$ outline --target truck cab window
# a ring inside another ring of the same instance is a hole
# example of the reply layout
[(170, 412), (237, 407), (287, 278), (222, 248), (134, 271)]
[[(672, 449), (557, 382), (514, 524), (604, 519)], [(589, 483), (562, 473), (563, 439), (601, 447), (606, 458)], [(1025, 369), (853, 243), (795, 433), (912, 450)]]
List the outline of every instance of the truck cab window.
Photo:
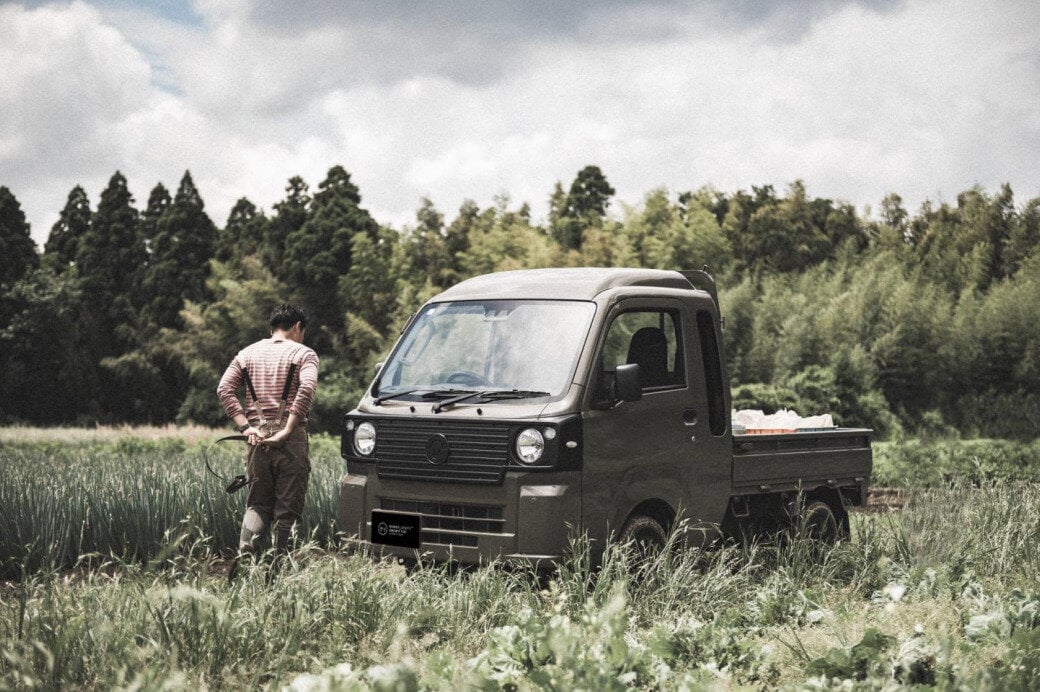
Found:
[(640, 310), (622, 313), (614, 319), (607, 334), (602, 354), (603, 386), (608, 390), (615, 369), (619, 365), (634, 363), (640, 365), (640, 375), (644, 391), (681, 387), (686, 384), (678, 322), (678, 312), (669, 310)]
[(702, 310), (697, 312), (697, 320), (707, 393), (709, 418), (709, 425), (712, 435), (719, 436), (724, 434), (726, 427), (726, 416), (720, 355), (713, 317), (709, 312)]

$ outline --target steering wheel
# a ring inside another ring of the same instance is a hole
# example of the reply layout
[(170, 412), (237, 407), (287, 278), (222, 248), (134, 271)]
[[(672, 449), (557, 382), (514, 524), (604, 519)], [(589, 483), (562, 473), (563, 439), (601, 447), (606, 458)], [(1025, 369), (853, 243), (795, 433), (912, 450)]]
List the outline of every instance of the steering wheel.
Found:
[(467, 386), (485, 386), (489, 383), (484, 377), (472, 371), (456, 371), (447, 376), (446, 382), (453, 384), (459, 384)]

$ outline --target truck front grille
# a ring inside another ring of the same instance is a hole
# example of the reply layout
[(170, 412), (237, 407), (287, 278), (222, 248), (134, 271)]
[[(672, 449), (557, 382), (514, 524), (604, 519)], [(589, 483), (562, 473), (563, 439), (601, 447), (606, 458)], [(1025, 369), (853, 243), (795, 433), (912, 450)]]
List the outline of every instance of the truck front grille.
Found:
[[(502, 484), (509, 455), (510, 426), (506, 424), (407, 420), (380, 420), (376, 457), (379, 477), (391, 479), (456, 482), (478, 484)], [(427, 457), (427, 444), (433, 435), (444, 435), (450, 449), (448, 457), (443, 463), (434, 464)]]
[(422, 537), (423, 543), (476, 547), (478, 543), (478, 534), (503, 534), (505, 525), (504, 511), (501, 506), (419, 501), (390, 498), (381, 498), (381, 506), (383, 510), (416, 514), (421, 515)]

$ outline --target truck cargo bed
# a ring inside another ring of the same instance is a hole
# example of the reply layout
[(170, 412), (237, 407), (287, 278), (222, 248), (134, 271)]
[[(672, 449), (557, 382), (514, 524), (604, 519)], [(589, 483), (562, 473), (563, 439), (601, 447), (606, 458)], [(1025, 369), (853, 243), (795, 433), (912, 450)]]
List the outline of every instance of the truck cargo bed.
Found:
[(816, 485), (823, 483), (833, 487), (865, 484), (870, 475), (872, 464), (870, 441), (871, 431), (867, 429), (837, 428), (827, 431), (800, 432), (776, 434), (746, 434), (733, 436), (732, 482), (734, 491), (755, 492), (767, 492)]

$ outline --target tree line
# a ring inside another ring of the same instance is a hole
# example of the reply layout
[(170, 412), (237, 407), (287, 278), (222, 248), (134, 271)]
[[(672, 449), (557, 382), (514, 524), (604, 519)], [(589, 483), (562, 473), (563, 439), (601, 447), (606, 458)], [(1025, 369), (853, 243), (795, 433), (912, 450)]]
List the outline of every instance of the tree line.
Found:
[(115, 172), (93, 208), (84, 188), (74, 187), (40, 252), (13, 192), (0, 186), (0, 382), (1, 422), (47, 425), (113, 423), (224, 422), (213, 389), (235, 349), (267, 334), (266, 317), (271, 305), (286, 299), (301, 303), (310, 316), (308, 340), (323, 360), (315, 427), (331, 430), (358, 399), (410, 315), (430, 296), (469, 276), (500, 270), (552, 266), (635, 266), (670, 269), (709, 266), (719, 281), (736, 407), (793, 408), (802, 413), (832, 412), (842, 424), (871, 426), (884, 433), (1033, 438), (1040, 424), (1040, 197), (1018, 205), (1008, 185), (993, 193), (973, 187), (949, 203), (926, 202), (912, 214), (895, 193), (884, 198), (875, 213), (861, 214), (847, 203), (811, 196), (800, 180), (779, 193), (770, 185), (727, 193), (709, 187), (678, 193), (652, 189), (640, 204), (609, 214), (615, 191), (599, 167), (586, 166), (567, 188), (559, 181), (550, 193), (548, 219), (535, 223), (528, 205), (500, 196), (487, 208), (466, 200), (451, 220), (424, 198), (413, 223), (400, 230), (380, 225), (370, 216), (349, 173), (337, 164), (313, 190), (300, 176), (289, 179), (284, 197), (268, 212), (242, 197), (219, 228), (210, 218), (189, 172), (173, 194), (160, 182), (139, 210), (123, 175)]

